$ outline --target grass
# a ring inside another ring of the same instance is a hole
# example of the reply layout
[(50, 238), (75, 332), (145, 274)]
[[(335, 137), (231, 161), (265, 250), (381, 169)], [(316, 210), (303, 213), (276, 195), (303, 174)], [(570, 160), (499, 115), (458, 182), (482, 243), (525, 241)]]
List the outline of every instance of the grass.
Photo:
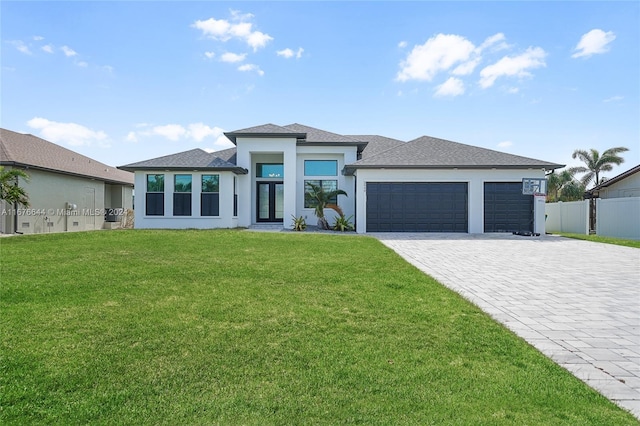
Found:
[(345, 424), (566, 425), (638, 424), (633, 417), (559, 367), (469, 303), (415, 269), (377, 241), (368, 237), (231, 231), (116, 231), (14, 237), (1, 240), (0, 334), (0, 424), (246, 424)]
[(567, 233), (557, 233), (564, 237), (595, 242), (617, 245), (631, 247), (636, 248), (640, 248), (640, 240), (634, 240), (611, 237), (602, 236), (596, 235), (590, 235)]

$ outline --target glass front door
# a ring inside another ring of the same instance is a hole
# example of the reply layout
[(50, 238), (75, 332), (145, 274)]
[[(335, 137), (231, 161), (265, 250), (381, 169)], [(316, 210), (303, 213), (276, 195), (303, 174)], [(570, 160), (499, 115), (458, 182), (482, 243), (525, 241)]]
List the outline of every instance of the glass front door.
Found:
[(283, 222), (284, 200), (284, 186), (282, 182), (257, 182), (257, 222)]

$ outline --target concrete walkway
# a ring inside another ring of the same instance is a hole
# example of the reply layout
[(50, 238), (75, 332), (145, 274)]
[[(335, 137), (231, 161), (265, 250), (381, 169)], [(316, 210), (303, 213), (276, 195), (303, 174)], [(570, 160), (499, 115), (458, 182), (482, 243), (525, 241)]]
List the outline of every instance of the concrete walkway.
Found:
[(525, 237), (508, 234), (484, 234), (480, 235), (379, 233), (373, 235), (421, 270), (474, 303), (546, 355), (605, 396), (640, 418), (640, 249), (574, 240), (555, 236)]

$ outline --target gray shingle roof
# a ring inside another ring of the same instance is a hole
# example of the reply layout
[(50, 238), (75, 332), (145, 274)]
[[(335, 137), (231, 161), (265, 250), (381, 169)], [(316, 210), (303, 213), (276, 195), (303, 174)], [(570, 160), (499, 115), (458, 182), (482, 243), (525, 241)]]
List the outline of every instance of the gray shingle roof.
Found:
[(27, 166), (32, 168), (95, 179), (111, 183), (133, 185), (134, 179), (133, 174), (102, 163), (43, 139), (30, 134), (23, 134), (0, 128), (0, 164), (8, 166)]
[(222, 159), (226, 161), (235, 165), (236, 163), (237, 165), (236, 160), (237, 148), (233, 147), (234, 148), (230, 148), (223, 150), (214, 152), (213, 154)]
[(283, 127), (269, 123), (266, 124), (224, 133), (226, 137), (230, 139), (235, 145), (237, 137), (247, 136), (268, 137), (287, 137), (304, 138), (305, 134)]
[(368, 142), (367, 146), (366, 146), (362, 152), (362, 159), (368, 158), (378, 154), (392, 148), (394, 148), (404, 143), (404, 141), (377, 135), (347, 135), (350, 137), (359, 140)]
[(542, 168), (549, 170), (564, 167), (563, 165), (501, 152), (431, 137), (423, 136), (367, 158), (362, 159), (346, 167), (346, 173), (352, 173), (359, 168), (435, 168), (439, 169), (448, 168), (465, 168), (469, 169), (478, 168)]
[(353, 144), (363, 142), (351, 137), (330, 132), (304, 125), (296, 123), (284, 126), (284, 127), (293, 131), (306, 134), (305, 141), (307, 143), (348, 143)]
[(176, 170), (207, 170), (232, 171), (238, 174), (244, 174), (248, 171), (240, 167), (217, 156), (216, 153), (209, 153), (201, 149), (197, 148), (191, 150), (147, 160), (135, 163), (119, 166), (120, 169), (132, 171), (139, 170), (153, 170), (157, 169)]

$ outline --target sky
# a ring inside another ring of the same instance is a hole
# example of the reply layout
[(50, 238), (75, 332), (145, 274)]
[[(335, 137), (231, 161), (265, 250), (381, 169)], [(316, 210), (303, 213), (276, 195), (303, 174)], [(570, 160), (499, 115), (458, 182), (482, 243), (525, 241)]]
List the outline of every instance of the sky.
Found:
[(117, 166), (196, 148), (218, 150), (233, 146), (222, 133), (268, 123), (283, 125), (299, 123), (341, 134), (376, 134), (406, 141), (425, 135), (572, 166), (581, 164), (571, 156), (575, 149), (628, 147), (624, 164), (605, 174), (609, 178), (640, 163), (640, 2), (361, 2), (175, 2), (165, 1), (63, 2), (1, 1), (0, 6), (1, 40), (0, 127), (23, 133), (30, 133), (110, 165)]

